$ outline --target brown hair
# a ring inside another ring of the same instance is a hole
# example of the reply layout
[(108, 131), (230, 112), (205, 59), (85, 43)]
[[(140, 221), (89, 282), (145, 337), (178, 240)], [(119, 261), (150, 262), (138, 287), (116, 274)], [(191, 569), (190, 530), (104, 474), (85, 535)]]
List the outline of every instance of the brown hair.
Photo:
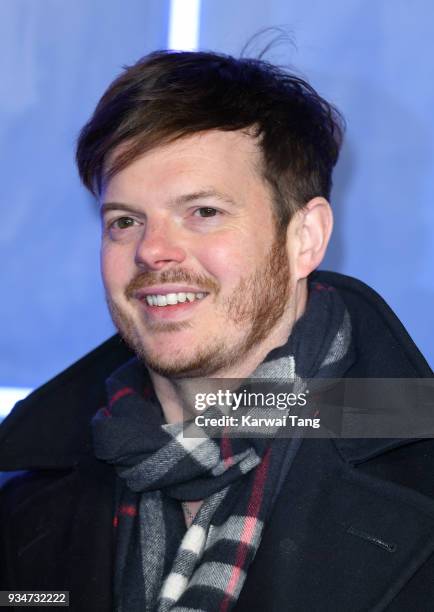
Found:
[(231, 56), (207, 52), (183, 52), (159, 51), (150, 54), (126, 69), (109, 87), (98, 104), (92, 117), (79, 134), (76, 158), (80, 175), (85, 186), (96, 196), (100, 193), (103, 182), (144, 153), (155, 147), (198, 132), (214, 129), (231, 131), (247, 128), (258, 140), (263, 159), (263, 176), (272, 186), (279, 225), (285, 227), (294, 211), (302, 207), (314, 196), (330, 197), (332, 170), (337, 161), (343, 134), (343, 120), (338, 111), (326, 101), (305, 81), (263, 60), (246, 58), (237, 59)]

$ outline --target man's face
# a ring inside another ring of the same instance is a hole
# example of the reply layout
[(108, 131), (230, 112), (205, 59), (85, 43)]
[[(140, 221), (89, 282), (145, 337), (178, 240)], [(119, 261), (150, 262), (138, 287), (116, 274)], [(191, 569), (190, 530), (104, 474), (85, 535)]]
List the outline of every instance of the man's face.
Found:
[(109, 180), (102, 194), (102, 270), (109, 308), (120, 333), (151, 369), (165, 376), (174, 377), (213, 375), (243, 361), (246, 357), (277, 345), (272, 338), (279, 338), (290, 323), (285, 316), (290, 294), (290, 276), (285, 234), (277, 236), (272, 210), (271, 191), (260, 175), (260, 154), (253, 137), (240, 132), (224, 132), (215, 130), (187, 137), (150, 151)]

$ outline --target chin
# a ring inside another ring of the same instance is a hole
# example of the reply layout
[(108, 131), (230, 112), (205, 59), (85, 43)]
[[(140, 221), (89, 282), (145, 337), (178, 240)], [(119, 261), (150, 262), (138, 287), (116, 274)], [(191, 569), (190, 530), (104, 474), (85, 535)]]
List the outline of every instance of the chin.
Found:
[(212, 348), (194, 348), (190, 345), (190, 349), (187, 353), (184, 348), (189, 345), (185, 338), (178, 344), (174, 338), (170, 338), (163, 333), (155, 334), (155, 338), (151, 339), (141, 331), (131, 318), (127, 317), (111, 304), (111, 312), (113, 320), (120, 334), (124, 340), (137, 356), (149, 369), (162, 376), (169, 378), (186, 378), (211, 375), (226, 365), (227, 357), (227, 351), (224, 343), (211, 342)]
[(166, 359), (159, 356), (152, 356), (143, 352), (141, 357), (148, 368), (161, 375), (168, 378), (184, 378), (210, 375), (214, 370), (211, 358), (204, 354), (192, 355), (188, 356), (186, 355), (175, 358), (171, 357)]
[(210, 376), (226, 365), (225, 353), (225, 345), (215, 346), (212, 351), (210, 348), (193, 350), (188, 353), (183, 352), (180, 348), (176, 353), (173, 349), (169, 352), (164, 352), (157, 349), (151, 350), (136, 338), (128, 337), (122, 334), (125, 340), (133, 350), (137, 356), (149, 369), (158, 374), (165, 377), (174, 379), (179, 378), (192, 378)]

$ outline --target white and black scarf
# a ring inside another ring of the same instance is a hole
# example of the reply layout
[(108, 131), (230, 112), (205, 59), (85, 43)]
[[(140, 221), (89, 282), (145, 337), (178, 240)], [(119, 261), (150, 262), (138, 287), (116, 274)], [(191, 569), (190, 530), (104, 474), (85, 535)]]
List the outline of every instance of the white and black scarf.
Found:
[[(119, 612), (146, 612), (229, 611), (235, 605), (261, 540), (263, 529), (301, 442), (300, 438), (284, 439), (208, 438), (187, 438), (182, 435), (183, 424), (166, 424), (145, 367), (136, 358), (118, 370), (107, 381), (108, 405), (97, 412), (93, 422), (95, 455), (114, 465), (119, 476), (118, 507), (114, 522), (117, 533), (117, 550), (115, 564), (115, 609)], [(343, 376), (353, 361), (350, 318), (341, 299), (333, 288), (314, 282), (310, 287), (307, 311), (296, 324), (287, 344), (272, 351), (253, 375), (275, 379), (337, 378)], [(180, 501), (205, 500), (187, 531)]]

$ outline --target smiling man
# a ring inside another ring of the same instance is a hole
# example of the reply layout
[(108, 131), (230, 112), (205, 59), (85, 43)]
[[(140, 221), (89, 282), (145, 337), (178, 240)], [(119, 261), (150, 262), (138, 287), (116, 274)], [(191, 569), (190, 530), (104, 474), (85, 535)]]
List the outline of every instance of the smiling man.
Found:
[[(4, 486), (1, 505), (1, 588), (12, 590), (69, 590), (72, 610), (159, 611), (330, 611), (431, 609), (434, 599), (434, 551), (433, 448), (432, 440), (398, 438), (335, 439), (290, 436), (270, 425), (269, 436), (188, 437), (191, 413), (183, 411), (191, 384), (252, 378), (289, 382), (303, 389), (306, 379), (431, 378), (432, 372), (396, 317), (374, 292), (354, 278), (316, 271), (324, 256), (333, 226), (330, 199), (332, 170), (338, 158), (343, 130), (340, 114), (301, 79), (263, 61), (199, 52), (156, 52), (125, 70), (109, 87), (80, 136), (76, 155), (80, 176), (100, 206), (102, 232), (101, 265), (108, 306), (119, 333), (17, 405), (0, 430), (0, 469), (25, 471)], [(308, 423), (292, 414), (287, 422)]]
[[(278, 231), (272, 214), (272, 193), (259, 174), (260, 150), (252, 135), (240, 131), (226, 132), (211, 130), (182, 138), (146, 153), (112, 178), (102, 192), (102, 217), (103, 229), (102, 268), (110, 311), (122, 334), (153, 372), (169, 377), (249, 374), (271, 349), (286, 342), (294, 315), (291, 311), (290, 288), (289, 251), (286, 246), (286, 229)], [(327, 203), (318, 198), (309, 206), (312, 210), (322, 208), (329, 217)], [(294, 251), (295, 239), (287, 242)], [(260, 226), (261, 234), (255, 235)]]

